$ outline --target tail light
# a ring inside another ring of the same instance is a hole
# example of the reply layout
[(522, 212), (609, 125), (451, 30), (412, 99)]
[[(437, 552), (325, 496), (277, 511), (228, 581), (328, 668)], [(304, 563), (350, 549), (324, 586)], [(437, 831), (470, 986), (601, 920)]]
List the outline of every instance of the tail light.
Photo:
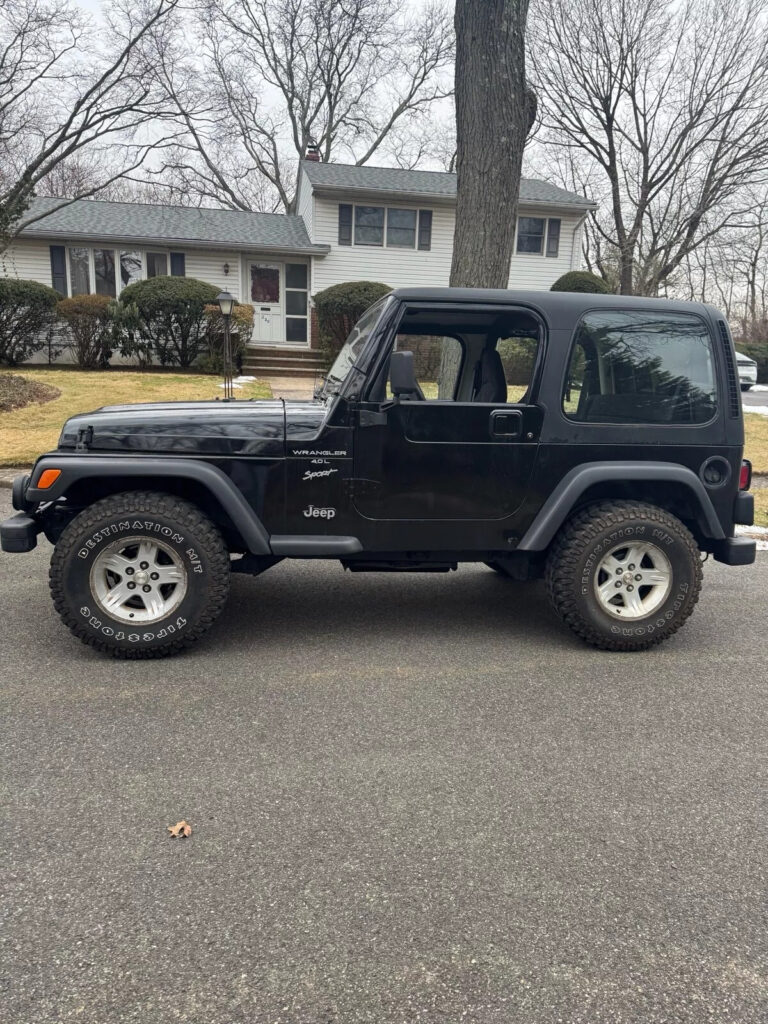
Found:
[(749, 490), (751, 485), (752, 471), (752, 465), (750, 461), (746, 459), (742, 461), (739, 478), (739, 489), (743, 491)]

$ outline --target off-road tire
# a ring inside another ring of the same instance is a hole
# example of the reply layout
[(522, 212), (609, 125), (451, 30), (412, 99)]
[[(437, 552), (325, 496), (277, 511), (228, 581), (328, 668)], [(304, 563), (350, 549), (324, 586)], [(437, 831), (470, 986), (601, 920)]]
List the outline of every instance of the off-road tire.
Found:
[[(133, 491), (113, 495), (96, 502), (77, 515), (66, 527), (55, 546), (49, 570), (49, 583), (56, 611), (74, 635), (84, 643), (117, 658), (134, 659), (158, 658), (173, 654), (200, 638), (218, 617), (228, 597), (230, 578), (230, 558), (219, 530), (194, 504), (169, 494), (144, 491)], [(100, 551), (122, 536), (145, 537), (164, 544), (173, 551), (186, 570), (185, 592), (180, 604), (165, 618), (145, 626), (140, 622), (133, 628), (100, 607), (91, 585), (91, 568)]]
[[(648, 649), (675, 633), (689, 617), (699, 597), (702, 575), (700, 552), (693, 536), (684, 524), (665, 510), (646, 503), (618, 500), (588, 506), (569, 519), (554, 541), (547, 560), (546, 584), (550, 599), (557, 613), (574, 632), (591, 645), (604, 650), (635, 651)], [(634, 539), (654, 543), (668, 558), (672, 571), (672, 582), (669, 594), (662, 604), (647, 616), (620, 622), (603, 610), (595, 594), (594, 580), (602, 557), (623, 541)]]

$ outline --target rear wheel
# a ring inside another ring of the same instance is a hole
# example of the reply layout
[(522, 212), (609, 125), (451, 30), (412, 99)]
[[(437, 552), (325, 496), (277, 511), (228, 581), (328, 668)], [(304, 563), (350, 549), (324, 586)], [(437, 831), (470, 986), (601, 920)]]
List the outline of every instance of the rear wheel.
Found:
[(172, 654), (200, 637), (216, 619), (228, 597), (230, 569), (228, 552), (218, 529), (195, 505), (171, 495), (152, 492), (126, 492), (98, 501), (78, 515), (63, 532), (54, 549), (49, 576), (55, 607), (64, 622), (82, 642), (120, 658), (153, 658)]
[(698, 599), (702, 576), (699, 550), (691, 533), (679, 520), (662, 509), (648, 504), (618, 501), (591, 506), (574, 516), (565, 526), (552, 547), (547, 564), (547, 585), (551, 600), (557, 612), (571, 629), (593, 646), (610, 650), (642, 650), (660, 642), (678, 630), (691, 613)]

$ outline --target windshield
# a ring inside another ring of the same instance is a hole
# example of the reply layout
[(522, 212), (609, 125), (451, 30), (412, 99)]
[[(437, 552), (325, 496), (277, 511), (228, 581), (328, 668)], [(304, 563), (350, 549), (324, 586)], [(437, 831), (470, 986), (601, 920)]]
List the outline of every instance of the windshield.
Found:
[(349, 335), (326, 377), (325, 384), (322, 390), (323, 395), (338, 394), (344, 382), (360, 357), (371, 333), (379, 318), (387, 298), (386, 295), (369, 308), (355, 325)]

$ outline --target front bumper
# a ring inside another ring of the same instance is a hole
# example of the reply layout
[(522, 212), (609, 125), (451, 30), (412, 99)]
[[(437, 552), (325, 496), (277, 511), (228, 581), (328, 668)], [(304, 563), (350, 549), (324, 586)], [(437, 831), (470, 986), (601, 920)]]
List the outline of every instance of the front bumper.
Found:
[(0, 523), (0, 546), (3, 551), (10, 553), (25, 553), (33, 550), (37, 544), (37, 536), (41, 531), (41, 526), (32, 516), (24, 512), (19, 513)]

